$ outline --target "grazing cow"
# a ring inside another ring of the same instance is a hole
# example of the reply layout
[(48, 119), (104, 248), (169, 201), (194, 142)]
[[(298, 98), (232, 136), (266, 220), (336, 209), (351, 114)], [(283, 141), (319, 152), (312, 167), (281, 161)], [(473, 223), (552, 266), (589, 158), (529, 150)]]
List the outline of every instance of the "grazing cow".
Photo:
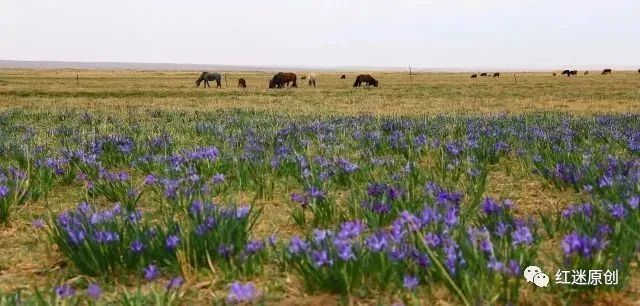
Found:
[(481, 73), (480, 75), (481, 77), (484, 76), (486, 76), (484, 77), (488, 76), (487, 73)]
[(286, 86), (284, 85), (289, 86), (290, 81), (292, 83), (291, 87), (297, 87), (297, 77), (295, 73), (293, 73), (285, 72), (287, 73), (279, 72), (270, 80), (269, 84), (269, 88), (283, 88)]
[(577, 75), (578, 71), (577, 73), (577, 70), (572, 70), (571, 72), (570, 70), (570, 75)]
[(240, 78), (238, 81), (238, 88), (245, 88), (247, 87), (246, 80), (244, 78)]
[[(340, 78), (342, 79), (346, 79), (346, 75), (343, 74)], [(639, 71), (640, 73), (640, 70)]]
[(363, 82), (367, 86), (373, 85), (374, 87), (378, 87), (378, 81), (374, 79), (371, 75), (367, 74), (360, 74), (362, 75), (358, 75), (353, 85), (353, 87), (360, 87)]
[(472, 73), (471, 78), (477, 78), (478, 77), (477, 74), (473, 74)]
[(221, 78), (222, 78), (221, 74), (213, 72), (202, 72), (202, 73), (199, 78), (195, 81), (195, 87), (199, 87), (200, 83), (204, 80), (204, 88), (209, 87), (210, 87), (209, 81), (211, 81), (215, 80), (216, 82), (216, 88), (221, 88)]
[(561, 74), (561, 75), (565, 75), (569, 77), (571, 75), (571, 71), (569, 70), (564, 70)]
[(607, 68), (606, 70), (605, 68), (601, 74), (603, 75), (610, 74), (612, 73), (612, 70)]
[(493, 77), (499, 77), (500, 75), (501, 74), (497, 72), (493, 74)]
[(302, 76), (301, 79), (301, 80), (305, 80), (307, 77), (306, 76)]
[(638, 73), (640, 73), (640, 69), (638, 69)]
[(316, 85), (316, 76), (318, 76), (314, 73), (309, 73), (306, 77), (306, 78), (308, 81), (309, 86), (313, 86), (315, 89)]
[(554, 71), (552, 75), (554, 77), (557, 75)]
[(589, 73), (589, 71), (585, 71), (584, 74), (584, 75), (588, 75)]

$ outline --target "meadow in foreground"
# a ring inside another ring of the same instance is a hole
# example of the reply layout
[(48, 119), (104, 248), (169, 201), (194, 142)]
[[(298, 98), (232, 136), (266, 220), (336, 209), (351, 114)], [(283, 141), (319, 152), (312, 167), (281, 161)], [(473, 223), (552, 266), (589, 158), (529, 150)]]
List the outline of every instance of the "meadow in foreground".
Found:
[[(577, 116), (564, 113), (535, 113), (515, 115), (408, 117), (338, 116), (287, 116), (261, 112), (233, 111), (190, 113), (157, 110), (117, 115), (76, 111), (12, 111), (0, 113), (0, 158), (0, 243), (3, 247), (0, 303), (16, 304), (20, 301), (48, 303), (190, 304), (197, 303), (295, 303), (323, 296), (338, 302), (429, 304), (435, 302), (472, 305), (563, 303), (610, 301), (628, 302), (637, 299), (637, 271), (640, 229), (640, 117), (636, 114)], [(555, 284), (557, 270), (617, 270), (617, 283), (599, 286)], [(532, 264), (540, 267), (552, 278), (548, 288), (538, 288), (524, 279), (523, 270)], [(535, 189), (535, 197), (557, 197), (556, 205), (535, 205), (526, 188)], [(528, 183), (525, 188), (515, 188), (514, 181)]]

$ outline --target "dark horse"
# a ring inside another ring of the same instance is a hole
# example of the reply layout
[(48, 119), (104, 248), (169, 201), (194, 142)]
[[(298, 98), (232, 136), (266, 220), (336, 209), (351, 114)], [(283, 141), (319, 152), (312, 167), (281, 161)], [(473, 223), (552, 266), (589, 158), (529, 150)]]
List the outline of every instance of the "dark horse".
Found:
[(367, 87), (368, 86), (373, 85), (374, 87), (378, 87), (378, 81), (374, 79), (371, 75), (367, 74), (366, 75), (362, 74), (360, 75), (358, 75), (353, 85), (353, 87), (360, 87), (362, 83), (365, 83)]
[[(343, 74), (340, 78), (342, 79), (346, 79), (346, 75)], [(639, 71), (640, 73), (640, 70)]]
[(269, 88), (284, 88), (286, 83), (287, 87), (291, 81), (292, 83), (291, 87), (297, 87), (297, 77), (295, 73), (284, 72), (279, 72), (270, 80), (269, 84)]
[(221, 78), (222, 78), (221, 74), (213, 72), (202, 72), (202, 73), (199, 78), (195, 81), (196, 85), (195, 87), (199, 87), (200, 83), (204, 80), (204, 87), (210, 87), (209, 81), (211, 81), (215, 80), (216, 82), (216, 86), (217, 88), (221, 88)]
[(604, 69), (602, 73), (601, 73), (602, 75), (611, 74), (612, 72), (612, 70), (610, 69)]
[(240, 78), (238, 81), (238, 88), (245, 88), (247, 87), (246, 80), (244, 78)]

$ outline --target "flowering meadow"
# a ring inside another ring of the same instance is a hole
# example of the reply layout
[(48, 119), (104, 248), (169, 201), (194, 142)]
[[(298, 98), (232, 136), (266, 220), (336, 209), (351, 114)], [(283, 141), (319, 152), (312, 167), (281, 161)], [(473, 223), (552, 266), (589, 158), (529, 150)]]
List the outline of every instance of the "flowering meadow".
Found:
[[(79, 111), (35, 112), (14, 110), (0, 113), (0, 229), (3, 248), (17, 242), (25, 245), (2, 256), (5, 262), (20, 262), (19, 258), (33, 258), (32, 266), (0, 264), (0, 303), (166, 305), (223, 304), (340, 303), (426, 305), (436, 303), (472, 305), (564, 304), (635, 300), (638, 289), (638, 253), (640, 246), (640, 114), (578, 116), (561, 113), (534, 113), (518, 115), (457, 115), (421, 117), (325, 116), (288, 116), (265, 112), (233, 111), (186, 113), (160, 110), (119, 115)], [(616, 270), (616, 283), (557, 283), (559, 271)], [(539, 266), (551, 279), (546, 288), (527, 281), (522, 273), (529, 266)]]

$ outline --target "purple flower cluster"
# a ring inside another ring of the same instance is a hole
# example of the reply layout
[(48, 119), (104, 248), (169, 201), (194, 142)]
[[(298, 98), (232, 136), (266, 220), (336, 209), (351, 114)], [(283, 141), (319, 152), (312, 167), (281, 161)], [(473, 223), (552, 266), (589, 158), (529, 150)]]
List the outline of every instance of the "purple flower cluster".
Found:
[(599, 251), (603, 250), (608, 244), (605, 236), (603, 235), (591, 237), (587, 235), (582, 235), (574, 231), (564, 237), (561, 243), (562, 248), (566, 257), (576, 255), (584, 257), (589, 258), (593, 256)]

